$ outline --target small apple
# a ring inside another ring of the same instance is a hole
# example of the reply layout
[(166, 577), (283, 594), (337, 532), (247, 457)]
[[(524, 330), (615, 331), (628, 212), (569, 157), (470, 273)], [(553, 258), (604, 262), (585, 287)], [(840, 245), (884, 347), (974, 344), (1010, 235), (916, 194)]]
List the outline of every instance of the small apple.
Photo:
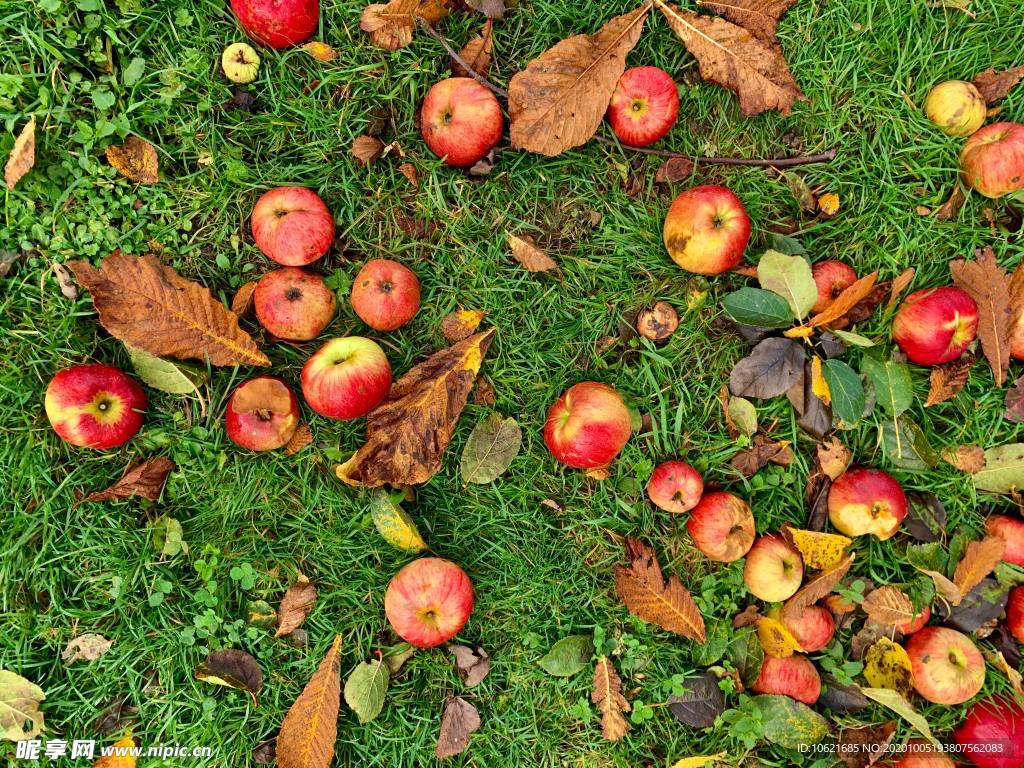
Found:
[(831, 641), (835, 630), (835, 621), (830, 611), (819, 605), (809, 605), (797, 617), (784, 616), (779, 609), (768, 610), (768, 616), (781, 622), (797, 642), (802, 650), (809, 653), (821, 650)]
[(573, 468), (590, 469), (607, 466), (624, 447), (631, 433), (631, 421), (628, 409), (621, 396), (611, 387), (601, 383), (586, 381), (570, 387), (549, 410), (544, 428), (544, 440), (548, 449), (557, 460)]
[(226, 431), (229, 438), (241, 447), (254, 451), (263, 451), (277, 449), (288, 443), (299, 424), (300, 416), (298, 401), (291, 391), (279, 377), (263, 376), (244, 381), (232, 394), (226, 406)]
[(239, 42), (231, 44), (223, 51), (221, 62), (223, 72), (230, 82), (241, 84), (252, 83), (256, 78), (260, 63), (259, 56), (253, 48), (246, 43)]
[(421, 109), (421, 133), (429, 149), (448, 164), (457, 167), (471, 166), (485, 156), (501, 139), (503, 123), (501, 108), (493, 93), (477, 81), (467, 77), (452, 77), (436, 83), (428, 92)]
[(911, 293), (900, 306), (893, 321), (892, 331), (893, 339), (910, 360), (918, 364), (930, 366), (949, 362), (959, 357), (976, 336), (978, 323), (978, 307), (972, 298), (964, 291), (955, 287), (948, 286), (932, 289), (924, 289)]
[(1000, 537), (1006, 542), (1002, 560), (1015, 565), (1024, 566), (1024, 520), (1003, 515), (992, 515), (986, 520), (985, 529), (987, 534)]
[(961, 153), (960, 162), (962, 176), (967, 184), (985, 197), (996, 198), (1008, 195), (1018, 198), (1024, 196), (1024, 124), (1001, 122), (984, 127), (968, 139)]
[(785, 695), (811, 706), (819, 699), (821, 687), (820, 677), (813, 663), (804, 655), (794, 654), (788, 657), (779, 658), (770, 656), (765, 656), (758, 678), (750, 688), (757, 694), (778, 694)]
[(386, 616), (394, 631), (406, 642), (421, 648), (434, 647), (454, 637), (463, 628), (471, 613), (474, 602), (473, 587), (468, 575), (458, 566), (450, 561), (434, 557), (425, 557), (413, 561), (402, 568), (389, 582), (384, 602)]
[(284, 267), (267, 274), (259, 280), (253, 294), (254, 308), (258, 320), (263, 327), (277, 338), (293, 341), (307, 341), (319, 335), (330, 322), (335, 313), (336, 301), (334, 291), (327, 288), (320, 276), (296, 267)]
[(72, 445), (102, 450), (119, 446), (136, 434), (142, 426), (148, 403), (145, 393), (136, 381), (119, 369), (105, 364), (79, 364), (59, 371), (48, 384), (44, 400), (45, 411), (51, 426), (61, 438)]
[(924, 628), (910, 637), (905, 646), (911, 661), (914, 687), (919, 694), (930, 702), (947, 705), (960, 704), (970, 699), (981, 690), (985, 679), (985, 662), (979, 650), (967, 636), (953, 629), (933, 626)]
[(911, 635), (919, 631), (925, 627), (930, 619), (931, 613), (929, 605), (925, 607), (910, 620), (897, 626), (904, 635)]
[(782, 602), (797, 592), (801, 584), (803, 576), (803, 566), (802, 559), (798, 551), (777, 534), (768, 534), (760, 537), (756, 540), (747, 555), (743, 575), (744, 581), (750, 591), (754, 596), (767, 602)]
[(990, 698), (975, 703), (970, 707), (962, 724), (955, 729), (953, 735), (963, 754), (978, 768), (1024, 768), (1024, 706), (1011, 698)]
[(750, 236), (751, 226), (748, 214), (737, 196), (724, 186), (703, 185), (682, 192), (672, 203), (665, 220), (663, 232), (664, 243), (673, 261), (688, 271), (706, 275), (720, 274), (739, 264)]
[(704, 495), (692, 512), (686, 526), (697, 548), (710, 559), (721, 562), (733, 562), (741, 558), (751, 549), (756, 535), (754, 517), (748, 504), (740, 498), (725, 492), (713, 492)]
[(675, 513), (682, 513), (694, 508), (701, 499), (704, 485), (702, 476), (690, 465), (681, 461), (667, 461), (660, 464), (654, 469), (647, 486), (647, 493), (652, 502), (662, 510)]
[(892, 538), (908, 511), (908, 502), (901, 486), (893, 477), (881, 470), (858, 467), (854, 467), (843, 474), (831, 485), (827, 500), (829, 518), (833, 525), (840, 533), (851, 537), (872, 534), (881, 540)]
[(973, 84), (965, 81), (954, 80), (941, 83), (933, 87), (927, 95), (924, 107), (925, 115), (947, 135), (963, 137), (972, 135), (984, 124), (987, 114), (987, 104), (983, 96)]
[(915, 738), (907, 741), (895, 762), (888, 762), (884, 763), (885, 768), (956, 768), (956, 763), (949, 757), (947, 753), (925, 739), (921, 738)]
[(319, 22), (319, 0), (231, 0), (231, 7), (244, 31), (252, 38), (277, 50), (304, 42), (311, 37), (316, 30)]
[(372, 340), (361, 337), (343, 337), (329, 340), (313, 354), (303, 367), (301, 375), (301, 386), (304, 398), (310, 407), (321, 415), (340, 420), (359, 418), (378, 406), (387, 397), (392, 381), (391, 367), (382, 349)]
[(852, 267), (842, 262), (834, 260), (828, 260), (812, 265), (812, 275), (818, 290), (818, 298), (811, 311), (816, 314), (822, 312), (830, 305), (839, 294), (857, 280), (857, 276)]
[(1006, 624), (1011, 633), (1019, 643), (1024, 644), (1024, 586), (1016, 586), (1010, 591), (1006, 608)]
[(679, 106), (678, 88), (672, 77), (662, 69), (652, 66), (628, 68), (619, 79), (610, 101), (607, 114), (610, 125), (617, 138), (623, 143), (631, 146), (644, 147), (654, 143), (664, 137), (676, 122)]
[(285, 266), (302, 266), (317, 260), (329, 251), (334, 238), (335, 228), (333, 217), (321, 198), (313, 191), (303, 187), (287, 186), (269, 190), (260, 197), (253, 210), (251, 218), (252, 233), (256, 244), (262, 252), (274, 261)]
[(392, 331), (408, 323), (418, 311), (420, 304), (420, 283), (415, 274), (408, 268), (394, 261), (383, 259), (370, 260), (360, 271), (352, 284), (351, 299), (353, 309), (359, 318), (373, 329), (380, 331)]

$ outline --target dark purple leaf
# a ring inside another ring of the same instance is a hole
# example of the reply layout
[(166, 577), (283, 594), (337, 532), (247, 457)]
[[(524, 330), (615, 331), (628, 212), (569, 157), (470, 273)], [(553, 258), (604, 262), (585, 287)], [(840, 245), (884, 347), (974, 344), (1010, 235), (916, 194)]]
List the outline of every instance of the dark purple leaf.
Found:
[(948, 625), (965, 633), (972, 633), (988, 622), (999, 617), (1004, 611), (1008, 597), (1008, 589), (999, 585), (993, 578), (986, 578), (967, 594), (959, 605), (950, 607), (941, 601), (937, 601), (934, 606), (935, 614)]
[(773, 337), (760, 342), (747, 357), (739, 361), (730, 373), (730, 388), (733, 395), (766, 399), (783, 394), (801, 379), (805, 357), (803, 349), (797, 342), (785, 338)]
[(675, 716), (683, 723), (695, 728), (706, 728), (712, 726), (717, 716), (725, 710), (724, 695), (718, 684), (718, 679), (713, 672), (704, 672), (697, 676), (686, 680), (684, 693), (679, 696), (673, 695), (668, 698), (669, 707)]
[(856, 685), (843, 685), (830, 675), (823, 675), (822, 680), (822, 690), (818, 702), (833, 711), (840, 713), (847, 713), (860, 710), (868, 706), (870, 702), (860, 691)]
[(938, 541), (945, 536), (945, 528), (947, 516), (944, 506), (934, 493), (911, 491), (906, 494), (909, 505), (908, 513), (904, 523), (907, 532), (917, 540), (930, 543)]

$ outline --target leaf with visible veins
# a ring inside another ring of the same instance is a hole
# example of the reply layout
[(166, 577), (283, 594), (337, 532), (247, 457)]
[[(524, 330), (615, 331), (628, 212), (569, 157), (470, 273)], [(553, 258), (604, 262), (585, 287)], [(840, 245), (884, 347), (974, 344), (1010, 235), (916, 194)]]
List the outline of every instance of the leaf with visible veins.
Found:
[(728, 0), (728, 2), (719, 2), (715, 0), (699, 0), (702, 6), (745, 28), (760, 39), (770, 42), (775, 40), (777, 23), (783, 14), (796, 4), (797, 0)]
[(642, 542), (626, 538), (627, 553), (631, 561), (629, 566), (615, 566), (616, 590), (631, 613), (644, 620), (670, 631), (703, 643), (706, 638), (704, 619), (689, 592), (685, 589), (677, 576), (671, 575), (666, 583), (652, 548)]
[(975, 260), (954, 259), (949, 265), (954, 284), (969, 294), (978, 306), (979, 313), (977, 333), (985, 356), (992, 370), (996, 385), (1002, 386), (1009, 366), (1010, 354), (1010, 339), (1012, 314), (1008, 275), (1006, 271), (998, 265), (993, 249), (989, 246), (977, 251)]

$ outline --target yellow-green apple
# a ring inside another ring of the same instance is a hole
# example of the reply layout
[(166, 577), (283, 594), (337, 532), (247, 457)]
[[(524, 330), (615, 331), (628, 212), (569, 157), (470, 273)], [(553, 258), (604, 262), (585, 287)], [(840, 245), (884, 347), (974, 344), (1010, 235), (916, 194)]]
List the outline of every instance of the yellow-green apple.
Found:
[(699, 472), (690, 465), (681, 461), (667, 461), (658, 465), (654, 470), (647, 485), (647, 493), (652, 502), (662, 510), (675, 513), (683, 513), (695, 507), (701, 499), (704, 486), (703, 479)]
[(471, 166), (485, 156), (501, 139), (503, 122), (501, 108), (496, 98), (485, 86), (468, 77), (452, 77), (436, 83), (428, 92), (421, 109), (421, 133), (429, 149), (448, 164), (457, 167)]
[(474, 600), (472, 584), (467, 574), (457, 565), (447, 560), (433, 557), (425, 557), (413, 561), (402, 568), (389, 582), (384, 601), (386, 615), (393, 629), (403, 640), (417, 647), (434, 647), (454, 637), (464, 626), (472, 611)]
[(244, 31), (252, 38), (275, 49), (279, 49), (305, 42), (316, 31), (319, 21), (319, 0), (231, 0), (231, 7)]
[(231, 44), (223, 51), (221, 62), (222, 70), (229, 81), (240, 84), (245, 84), (253, 82), (257, 75), (260, 63), (259, 56), (253, 48), (246, 43), (239, 42)]
[(987, 113), (987, 103), (983, 96), (972, 83), (959, 80), (951, 80), (936, 85), (929, 92), (926, 98), (924, 107), (926, 116), (945, 133), (951, 136), (969, 136), (977, 131), (984, 123)]
[(969, 637), (956, 630), (944, 627), (931, 626), (923, 629), (911, 636), (905, 646), (911, 661), (914, 687), (919, 694), (930, 702), (947, 705), (960, 704), (970, 699), (981, 690), (985, 679), (985, 662), (980, 652)]
[(835, 630), (835, 622), (831, 612), (822, 606), (816, 604), (808, 606), (800, 613), (794, 616), (784, 614), (779, 608), (774, 608), (768, 611), (768, 616), (781, 622), (797, 642), (802, 650), (809, 653), (821, 650), (831, 641)]
[(964, 720), (954, 731), (954, 738), (962, 754), (979, 768), (1024, 768), (1024, 706), (1017, 701), (1007, 698), (990, 698), (975, 703), (970, 707)]
[(725, 492), (712, 492), (704, 495), (689, 517), (686, 526), (697, 548), (710, 559), (721, 562), (733, 562), (741, 558), (750, 550), (755, 538), (755, 521), (749, 505), (740, 498)]
[(857, 280), (857, 275), (849, 265), (836, 260), (826, 260), (812, 265), (812, 275), (818, 290), (818, 298), (811, 311), (815, 313), (820, 313), (830, 306), (836, 297)]
[(351, 299), (353, 309), (359, 318), (374, 330), (389, 331), (403, 326), (413, 318), (420, 306), (420, 284), (418, 278), (409, 268), (395, 261), (384, 259), (370, 260), (360, 271), (352, 284)]
[(392, 380), (391, 367), (383, 350), (371, 339), (352, 336), (332, 339), (319, 348), (304, 365), (301, 375), (301, 388), (307, 404), (320, 415), (341, 420), (359, 418), (378, 406), (388, 394)]
[(280, 378), (272, 376), (262, 376), (245, 381), (235, 389), (227, 403), (225, 421), (227, 436), (239, 446), (254, 451), (265, 451), (280, 448), (289, 442), (299, 424), (300, 416), (298, 401), (292, 392)]
[(963, 290), (950, 286), (931, 289), (924, 289), (911, 293), (904, 301), (897, 312), (892, 325), (893, 339), (910, 360), (917, 364), (931, 366), (949, 362), (959, 357), (976, 336), (978, 323), (978, 308), (974, 300)]
[(253, 294), (255, 312), (258, 320), (265, 329), (278, 338), (293, 341), (304, 341), (312, 339), (319, 335), (333, 318), (336, 307), (335, 293), (327, 287), (320, 276), (296, 267), (285, 267), (268, 273), (258, 281)]
[(914, 738), (907, 741), (895, 762), (884, 762), (879, 764), (885, 768), (956, 768), (956, 764), (947, 753), (924, 738)]
[(803, 576), (803, 563), (799, 552), (781, 536), (776, 534), (759, 536), (747, 554), (743, 575), (744, 581), (750, 591), (754, 596), (767, 602), (779, 602), (787, 599), (797, 592), (801, 584)]
[(333, 217), (322, 199), (313, 191), (303, 187), (286, 186), (269, 190), (260, 197), (252, 211), (251, 224), (254, 240), (259, 249), (272, 260), (285, 266), (301, 266), (314, 262), (328, 252), (334, 239), (335, 227)]
[(960, 157), (961, 173), (966, 183), (985, 197), (994, 198), (1010, 195), (1017, 197), (1024, 196), (1024, 124), (1001, 122), (984, 127), (967, 140)]
[(1005, 547), (1002, 558), (1005, 562), (1024, 567), (1024, 520), (1003, 515), (992, 515), (986, 520), (985, 529), (987, 534), (1000, 537), (1005, 541)]
[(137, 433), (142, 426), (148, 402), (145, 394), (137, 382), (121, 370), (105, 364), (79, 364), (59, 371), (51, 380), (46, 390), (44, 401), (46, 415), (55, 432), (65, 441), (77, 446), (103, 450), (121, 445)]
[(881, 470), (859, 467), (854, 467), (843, 474), (831, 485), (827, 500), (829, 518), (833, 525), (840, 533), (851, 537), (872, 534), (881, 540), (888, 539), (895, 534), (908, 511), (908, 503), (902, 487), (893, 477)]
[(919, 631), (925, 627), (930, 619), (931, 613), (929, 606), (924, 606), (922, 610), (916, 614), (913, 618), (897, 626), (901, 632), (906, 635), (911, 635)]
[(587, 381), (576, 384), (565, 391), (549, 410), (544, 428), (544, 442), (556, 460), (577, 469), (593, 469), (606, 466), (615, 458), (625, 445), (631, 433), (631, 421), (628, 408), (620, 395), (611, 387), (601, 383)]
[(662, 69), (652, 66), (628, 68), (619, 79), (608, 107), (607, 117), (614, 133), (622, 143), (643, 148), (663, 138), (676, 122), (679, 106), (679, 96), (676, 84), (670, 75)]
[(703, 185), (682, 192), (672, 203), (665, 220), (663, 232), (664, 243), (673, 261), (688, 271), (708, 275), (720, 274), (739, 264), (750, 236), (751, 226), (748, 214), (737, 196), (725, 186)]
[(758, 678), (751, 687), (754, 693), (784, 695), (812, 706), (819, 698), (821, 687), (820, 677), (813, 663), (805, 656), (797, 654), (786, 657), (765, 656)]
[(1006, 620), (1007, 626), (1011, 633), (1019, 643), (1024, 644), (1024, 586), (1016, 586), (1010, 591), (1006, 608)]

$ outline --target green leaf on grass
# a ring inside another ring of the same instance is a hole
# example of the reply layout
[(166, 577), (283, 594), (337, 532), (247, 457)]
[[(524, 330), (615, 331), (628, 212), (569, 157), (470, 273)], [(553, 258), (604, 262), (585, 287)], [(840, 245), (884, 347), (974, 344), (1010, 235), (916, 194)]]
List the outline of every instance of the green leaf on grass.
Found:
[(758, 425), (757, 414), (755, 406), (748, 399), (741, 397), (730, 397), (728, 403), (727, 409), (728, 415), (739, 431), (748, 436), (752, 436), (757, 431)]
[(1008, 493), (1012, 490), (1024, 488), (1024, 443), (1014, 443), (990, 448), (985, 451), (986, 464), (984, 468), (973, 475), (974, 486), (980, 490), (996, 493)]
[(153, 546), (161, 555), (172, 557), (180, 553), (188, 554), (188, 546), (183, 537), (183, 531), (181, 523), (176, 519), (167, 515), (161, 515), (154, 521), (152, 538)]
[(805, 317), (817, 301), (818, 295), (817, 286), (813, 278), (810, 264), (800, 256), (792, 256), (769, 249), (760, 259), (757, 269), (758, 278), (761, 288), (779, 295), (785, 300), (795, 317), (799, 319)]
[(849, 365), (839, 359), (829, 359), (824, 362), (823, 369), (823, 374), (829, 386), (833, 413), (848, 426), (856, 423), (863, 415), (866, 404), (866, 395), (861, 378)]
[(909, 367), (905, 364), (892, 361), (880, 361), (865, 354), (861, 363), (862, 372), (868, 376), (875, 390), (877, 402), (893, 417), (898, 416), (910, 408), (913, 401), (912, 381)]
[(848, 331), (837, 329), (831, 329), (829, 332), (844, 342), (852, 346), (867, 348), (875, 346), (875, 342), (860, 334)]
[(828, 723), (822, 716), (806, 705), (787, 696), (770, 694), (755, 696), (752, 700), (760, 712), (763, 726), (763, 735), (766, 740), (788, 749), (796, 749), (804, 745), (813, 745), (824, 739), (829, 733)]
[(388, 667), (379, 659), (358, 664), (347, 679), (344, 688), (344, 698), (347, 704), (357, 716), (360, 723), (367, 723), (376, 718), (382, 710), (389, 681)]
[(463, 481), (469, 483), (486, 484), (496, 479), (506, 471), (520, 451), (522, 440), (522, 431), (515, 419), (502, 417), (499, 413), (494, 412), (475, 426), (468, 439), (461, 458), (460, 468)]
[(595, 649), (592, 635), (572, 635), (561, 639), (552, 646), (548, 653), (538, 660), (538, 665), (549, 674), (555, 676), (566, 677), (574, 675), (588, 666)]
[(861, 688), (861, 693), (870, 699), (888, 708), (903, 718), (933, 744), (940, 746), (931, 732), (927, 720), (913, 709), (912, 705), (898, 692), (884, 688)]
[(769, 291), (748, 287), (744, 287), (725, 296), (723, 300), (723, 310), (735, 322), (753, 327), (777, 329), (791, 326), (793, 322), (793, 315), (785, 300), (776, 294)]
[(915, 471), (923, 471), (934, 467), (939, 457), (929, 443), (922, 429), (906, 414), (902, 414), (896, 418), (883, 421), (881, 431), (883, 452), (894, 465), (903, 469)]
[(168, 393), (183, 395), (195, 392), (198, 384), (205, 380), (205, 372), (187, 365), (154, 356), (142, 350), (125, 344), (133, 368), (141, 380), (152, 388)]

